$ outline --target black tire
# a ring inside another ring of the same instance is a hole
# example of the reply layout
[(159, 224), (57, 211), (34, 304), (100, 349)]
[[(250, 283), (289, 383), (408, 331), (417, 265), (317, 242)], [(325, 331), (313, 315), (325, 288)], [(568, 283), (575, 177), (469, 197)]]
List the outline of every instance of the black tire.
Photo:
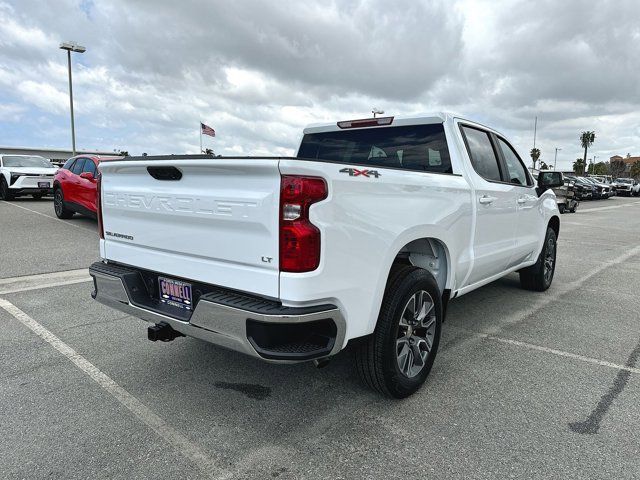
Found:
[(32, 194), (32, 196), (34, 199), (39, 200), (43, 198), (44, 194), (42, 193), (34, 193), (36, 194)]
[[(433, 365), (438, 349), (443, 315), (441, 295), (435, 279), (428, 271), (416, 267), (404, 265), (393, 269), (388, 281), (374, 333), (361, 339), (355, 346), (355, 364), (365, 384), (384, 395), (393, 398), (404, 398), (416, 392), (425, 381)], [(411, 311), (410, 305), (412, 301), (425, 305), (426, 315), (420, 320), (420, 312)], [(419, 299), (423, 299), (433, 307), (426, 312), (426, 303)], [(409, 363), (413, 364), (407, 368), (408, 374), (402, 372)], [(403, 362), (403, 370), (399, 364)], [(430, 349), (428, 344), (431, 339)]]
[(526, 289), (536, 291), (544, 291), (548, 289), (552, 283), (555, 270), (557, 247), (557, 240), (555, 231), (548, 226), (542, 250), (535, 264), (519, 271), (521, 287)]
[(569, 208), (569, 212), (572, 213), (576, 213), (577, 205), (574, 205), (570, 210)]
[(559, 204), (558, 207), (560, 213), (563, 214), (565, 213), (566, 209), (565, 205), (563, 204)]
[(69, 219), (73, 216), (74, 212), (66, 207), (64, 203), (64, 198), (63, 193), (61, 188), (56, 188), (54, 191), (54, 210), (58, 218), (63, 219)]
[(10, 190), (8, 186), (4, 177), (0, 173), (0, 199), (5, 201), (9, 201), (14, 199), (14, 195), (13, 194)]

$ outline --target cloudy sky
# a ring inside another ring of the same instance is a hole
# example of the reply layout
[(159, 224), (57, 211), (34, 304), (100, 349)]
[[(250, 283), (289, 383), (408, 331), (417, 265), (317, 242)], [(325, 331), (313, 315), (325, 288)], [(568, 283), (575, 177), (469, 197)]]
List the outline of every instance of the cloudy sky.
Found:
[(204, 143), (220, 154), (293, 154), (303, 126), (309, 123), (364, 117), (376, 106), (391, 115), (448, 110), (493, 126), (511, 137), (523, 157), (532, 148), (534, 116), (538, 115), (538, 142), (544, 160), (552, 164), (556, 146), (560, 148), (558, 166), (565, 167), (582, 154), (578, 138), (581, 130), (595, 130), (597, 136), (593, 151), (599, 161), (616, 154), (640, 155), (640, 2), (636, 0), (489, 1), (347, 0), (321, 1), (303, 0), (0, 0), (0, 145), (70, 147), (68, 88), (65, 52), (58, 49), (60, 41), (73, 40), (87, 47), (87, 53), (73, 57), (77, 144), (80, 149), (125, 149), (132, 153), (196, 153), (199, 147), (199, 119), (215, 128), (219, 136)]

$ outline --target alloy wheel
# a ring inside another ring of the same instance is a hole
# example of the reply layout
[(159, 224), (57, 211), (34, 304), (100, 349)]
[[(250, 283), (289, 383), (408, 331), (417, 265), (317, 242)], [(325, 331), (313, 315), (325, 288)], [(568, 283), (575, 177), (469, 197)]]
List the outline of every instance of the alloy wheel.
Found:
[(544, 268), (543, 273), (545, 282), (548, 283), (550, 282), (554, 271), (555, 257), (556, 245), (555, 240), (551, 235), (547, 240), (545, 252), (544, 257)]
[(429, 355), (432, 349), (436, 330), (436, 323), (435, 304), (430, 294), (426, 291), (420, 290), (411, 296), (404, 308), (399, 323), (398, 336), (396, 342), (396, 351), (398, 367), (406, 377), (411, 378), (419, 374), (426, 364)]
[(62, 215), (63, 207), (63, 203), (62, 194), (61, 190), (57, 189), (55, 193), (54, 198), (54, 207), (56, 215), (60, 216)]

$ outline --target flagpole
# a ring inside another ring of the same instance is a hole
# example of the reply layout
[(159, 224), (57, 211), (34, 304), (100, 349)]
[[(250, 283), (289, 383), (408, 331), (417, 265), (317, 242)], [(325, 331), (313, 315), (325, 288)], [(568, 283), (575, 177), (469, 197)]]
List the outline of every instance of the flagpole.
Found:
[(200, 121), (199, 125), (199, 129), (200, 147), (200, 152), (198, 153), (202, 154), (203, 150), (202, 149), (202, 122)]

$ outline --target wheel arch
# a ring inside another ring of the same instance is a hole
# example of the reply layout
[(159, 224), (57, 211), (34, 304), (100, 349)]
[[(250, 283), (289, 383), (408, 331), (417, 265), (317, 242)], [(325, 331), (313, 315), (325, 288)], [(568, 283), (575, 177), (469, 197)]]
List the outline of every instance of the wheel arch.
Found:
[(387, 280), (396, 264), (407, 264), (422, 268), (430, 272), (435, 279), (441, 293), (444, 293), (450, 283), (451, 273), (451, 263), (449, 250), (445, 242), (436, 237), (421, 237), (413, 240), (405, 244), (396, 254), (391, 267), (388, 273)]

